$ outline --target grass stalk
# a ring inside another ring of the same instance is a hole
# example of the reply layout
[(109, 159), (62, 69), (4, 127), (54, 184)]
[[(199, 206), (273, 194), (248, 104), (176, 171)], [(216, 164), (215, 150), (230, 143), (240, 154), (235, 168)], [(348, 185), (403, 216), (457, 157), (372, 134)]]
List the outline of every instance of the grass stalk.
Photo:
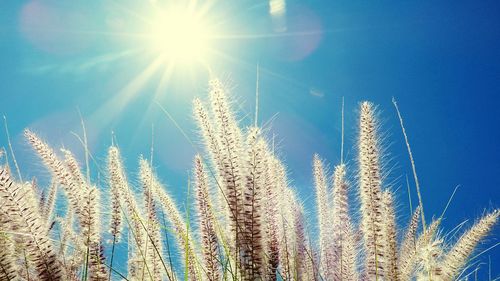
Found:
[(407, 148), (410, 160), (414, 178), (415, 183), (419, 202), (419, 204), (421, 207), (421, 213), (422, 225), (425, 230), (426, 228), (426, 222), (425, 217), (422, 197), (420, 189), (420, 186), (416, 170), (415, 162), (413, 156), (408, 138), (406, 132), (401, 114), (395, 98), (392, 98), (392, 102), (397, 112), (398, 117), (400, 122), (400, 124)]

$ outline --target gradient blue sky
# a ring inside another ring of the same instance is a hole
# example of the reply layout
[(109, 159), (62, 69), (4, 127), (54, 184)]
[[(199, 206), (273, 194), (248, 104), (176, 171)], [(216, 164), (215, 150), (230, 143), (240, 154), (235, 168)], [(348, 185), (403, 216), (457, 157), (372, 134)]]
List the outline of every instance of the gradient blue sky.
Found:
[[(380, 105), (380, 115), (386, 138), (388, 167), (392, 167), (387, 180), (397, 191), (399, 216), (404, 222), (408, 213), (405, 175), (411, 173), (405, 146), (391, 98), (396, 97), (405, 120), (420, 178), (427, 217), (440, 214), (455, 186), (460, 187), (447, 213), (444, 225), (449, 230), (467, 218), (473, 220), (487, 210), (498, 207), (500, 194), (500, 33), (500, 1), (287, 1), (286, 32), (277, 32), (269, 15), (267, 1), (212, 2), (206, 15), (222, 33), (215, 41), (210, 66), (214, 75), (231, 85), (244, 124), (251, 124), (254, 105), (256, 66), (260, 63), (260, 120), (274, 131), (281, 155), (288, 165), (293, 182), (308, 207), (314, 200), (311, 175), (312, 154), (317, 151), (332, 164), (339, 163), (341, 100), (345, 96), (346, 122), (346, 154), (351, 167), (355, 169), (355, 143), (358, 102), (367, 99)], [(77, 107), (86, 121), (91, 147), (99, 166), (104, 164), (105, 150), (114, 131), (133, 178), (139, 153), (148, 154), (151, 142), (151, 123), (155, 126), (155, 162), (161, 177), (179, 200), (183, 197), (194, 150), (153, 101), (161, 103), (193, 139), (198, 138), (191, 114), (191, 100), (196, 96), (205, 97), (209, 73), (203, 65), (176, 66), (165, 76), (165, 64), (154, 66), (155, 54), (145, 51), (145, 40), (129, 34), (139, 32), (153, 8), (147, 1), (32, 1), (0, 1), (0, 113), (7, 116), (14, 146), (25, 176), (40, 176), (43, 170), (22, 137), (22, 130), (29, 126), (55, 146), (70, 147), (81, 157), (82, 149), (70, 131), (81, 133)], [(493, 276), (500, 276), (500, 249), (496, 248), (482, 258), (486, 263), (491, 255)], [(500, 235), (498, 227), (483, 249), (497, 242)], [(6, 146), (6, 136), (1, 133), (0, 144)]]

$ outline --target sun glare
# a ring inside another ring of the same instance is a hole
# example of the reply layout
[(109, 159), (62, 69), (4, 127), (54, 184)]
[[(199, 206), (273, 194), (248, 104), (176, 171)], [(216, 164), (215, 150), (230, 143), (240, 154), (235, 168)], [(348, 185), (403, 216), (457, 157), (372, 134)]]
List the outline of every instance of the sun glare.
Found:
[(210, 46), (213, 35), (210, 29), (199, 14), (188, 9), (178, 8), (172, 8), (157, 13), (156, 17), (152, 20), (149, 34), (150, 46), (153, 51), (159, 53), (167, 59), (178, 61), (193, 61), (206, 59), (207, 54), (211, 46)]

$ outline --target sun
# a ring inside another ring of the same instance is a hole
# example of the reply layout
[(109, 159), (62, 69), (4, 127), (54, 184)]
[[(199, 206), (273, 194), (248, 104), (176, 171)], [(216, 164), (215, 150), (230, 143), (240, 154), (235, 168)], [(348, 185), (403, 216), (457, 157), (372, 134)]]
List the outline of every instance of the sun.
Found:
[[(160, 101), (171, 92), (170, 90), (180, 85), (195, 85), (199, 79), (213, 76), (221, 66), (221, 60), (228, 57), (221, 48), (223, 40), (227, 40), (229, 33), (224, 21), (225, 10), (219, 11), (212, 1), (203, 2), (195, 0), (164, 1), (156, 0), (149, 0), (149, 5), (142, 5), (130, 7), (122, 6), (116, 6), (120, 11), (124, 11), (125, 18), (123, 26), (117, 34), (117, 38), (124, 38), (127, 49), (123, 56), (132, 58), (139, 63), (138, 70), (118, 94), (107, 104), (106, 108), (112, 107), (116, 109), (123, 110), (141, 92), (151, 84), (154, 84), (154, 101)], [(103, 114), (109, 114), (103, 110)]]
[(157, 11), (150, 23), (148, 34), (149, 48), (154, 52), (158, 53), (168, 60), (188, 62), (206, 60), (211, 47), (212, 39), (214, 35), (209, 26), (201, 14), (187, 7), (169, 7), (168, 9)]

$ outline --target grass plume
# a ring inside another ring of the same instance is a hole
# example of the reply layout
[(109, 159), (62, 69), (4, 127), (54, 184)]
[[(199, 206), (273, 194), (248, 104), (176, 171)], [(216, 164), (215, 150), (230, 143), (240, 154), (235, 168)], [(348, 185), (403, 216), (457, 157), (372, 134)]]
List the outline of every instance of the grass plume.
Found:
[[(442, 217), (425, 225), (421, 198), (405, 229), (397, 225), (397, 194), (383, 182), (382, 152), (376, 106), (368, 101), (360, 103), (358, 129), (356, 167), (347, 167), (342, 144), (340, 160), (329, 173), (326, 161), (315, 154), (312, 162), (317, 222), (313, 232), (308, 207), (289, 179), (289, 172), (267, 137), (267, 129), (259, 128), (256, 121), (246, 127), (238, 122), (238, 113), (233, 111), (231, 95), (219, 80), (211, 80), (207, 99), (194, 99), (193, 114), (200, 133), (202, 148), (193, 163), (194, 193), (190, 195), (191, 183), (187, 183), (188, 198), (184, 214), (150, 161), (139, 158), (137, 181), (130, 181), (118, 148), (114, 144), (107, 150), (106, 169), (106, 182), (93, 181), (88, 165), (89, 151), (85, 141), (85, 168), (81, 167), (76, 156), (69, 150), (55, 150), (30, 130), (25, 130), (24, 135), (50, 174), (50, 187), (38, 186), (35, 180), (28, 182), (12, 178), (8, 164), (0, 168), (0, 280), (179, 280), (183, 275), (185, 280), (348, 280), (402, 281), (411, 280), (467, 280), (471, 256), (497, 222), (500, 212), (496, 209), (482, 217), (455, 241), (440, 230)], [(122, 248), (128, 248), (126, 266), (117, 266), (114, 258)], [(58, 208), (60, 194), (63, 202), (64, 215)], [(353, 204), (351, 195), (356, 195), (360, 205)], [(190, 217), (191, 201), (194, 205), (195, 215)], [(105, 209), (102, 202), (111, 203)], [(172, 236), (176, 243), (168, 242)]]

